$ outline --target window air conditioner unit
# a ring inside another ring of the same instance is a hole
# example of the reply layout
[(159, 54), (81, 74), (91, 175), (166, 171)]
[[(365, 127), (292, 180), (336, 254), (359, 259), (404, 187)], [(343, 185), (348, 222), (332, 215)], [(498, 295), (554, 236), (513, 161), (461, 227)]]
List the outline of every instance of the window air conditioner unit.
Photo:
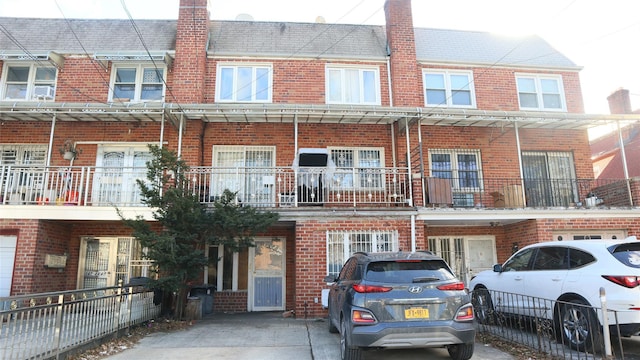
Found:
[(54, 97), (55, 90), (53, 86), (34, 86), (34, 98), (36, 98), (40, 100), (52, 100)]

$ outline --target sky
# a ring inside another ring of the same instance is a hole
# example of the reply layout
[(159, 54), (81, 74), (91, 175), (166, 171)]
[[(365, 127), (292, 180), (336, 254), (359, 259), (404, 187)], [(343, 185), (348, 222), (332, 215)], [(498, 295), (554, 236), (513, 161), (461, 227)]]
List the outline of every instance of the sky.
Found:
[[(632, 109), (640, 109), (640, 21), (640, 0), (417, 0), (412, 0), (414, 27), (452, 29), (491, 32), (506, 36), (535, 34), (541, 37), (583, 69), (580, 74), (585, 110), (588, 114), (609, 114), (607, 96), (620, 87), (630, 90)], [(319, 15), (328, 23), (340, 23), (384, 25), (384, 0), (210, 0), (211, 20), (233, 20), (240, 14), (247, 14), (257, 21), (279, 21), (314, 22)], [(127, 18), (126, 8), (134, 19), (177, 19), (179, 0), (0, 0), (0, 17), (99, 18)]]

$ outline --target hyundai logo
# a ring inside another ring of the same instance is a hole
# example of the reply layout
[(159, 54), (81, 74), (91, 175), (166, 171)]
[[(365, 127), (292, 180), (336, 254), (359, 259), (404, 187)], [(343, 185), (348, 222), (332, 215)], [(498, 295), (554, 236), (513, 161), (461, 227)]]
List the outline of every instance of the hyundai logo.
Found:
[(419, 286), (412, 286), (408, 288), (408, 291), (411, 293), (417, 294), (422, 292), (423, 290), (423, 288)]

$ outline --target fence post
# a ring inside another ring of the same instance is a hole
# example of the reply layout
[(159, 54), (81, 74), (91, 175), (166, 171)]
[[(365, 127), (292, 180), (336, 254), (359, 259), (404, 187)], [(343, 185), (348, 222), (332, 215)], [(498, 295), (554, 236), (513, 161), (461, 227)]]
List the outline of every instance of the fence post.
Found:
[(599, 290), (601, 305), (603, 317), (603, 334), (604, 340), (605, 356), (608, 358), (612, 356), (611, 343), (609, 328), (608, 316), (608, 312), (606, 302), (606, 295), (605, 290), (602, 286)]
[(118, 334), (120, 327), (120, 312), (122, 301), (121, 302), (122, 296), (122, 292), (123, 282), (121, 278), (118, 282), (118, 286), (116, 291), (115, 304), (115, 314), (114, 339), (118, 339)]
[(61, 350), (60, 346), (61, 340), (62, 317), (64, 301), (64, 294), (60, 294), (58, 297), (58, 303), (55, 323), (54, 338), (54, 344), (56, 351), (56, 359), (60, 359)]

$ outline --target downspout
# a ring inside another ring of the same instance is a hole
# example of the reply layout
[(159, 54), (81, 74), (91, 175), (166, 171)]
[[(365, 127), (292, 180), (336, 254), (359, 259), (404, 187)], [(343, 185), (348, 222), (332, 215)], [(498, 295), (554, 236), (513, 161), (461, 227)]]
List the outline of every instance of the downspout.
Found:
[(425, 176), (424, 161), (422, 141), (421, 130), (421, 118), (419, 118), (418, 121), (418, 143), (420, 159), (420, 170), (421, 184), (423, 204), (426, 204), (426, 195)]
[[(393, 93), (391, 84), (390, 63), (390, 50), (387, 45), (387, 57), (386, 61), (387, 71), (388, 89), (389, 99), (389, 106), (393, 108)], [(395, 136), (394, 123), (391, 123), (390, 126), (391, 126), (392, 146), (392, 159), (394, 169), (397, 165), (397, 156)]]
[(179, 158), (181, 155), (183, 135), (184, 121), (184, 115), (185, 114), (181, 113), (180, 120), (179, 129), (178, 148), (178, 152), (177, 154)]
[(56, 122), (56, 115), (54, 112), (52, 119), (51, 129), (50, 131), (49, 148), (48, 155), (46, 163), (46, 167), (49, 167), (51, 164), (51, 160), (53, 149), (53, 142), (55, 130)]
[[(405, 128), (407, 152), (407, 161), (409, 177), (409, 182), (410, 202), (409, 206), (413, 206), (414, 201), (413, 196), (413, 175), (411, 165), (410, 145), (409, 132), (409, 125), (408, 120), (409, 119), (405, 118)], [(411, 218), (411, 251), (414, 252), (416, 251), (416, 218), (415, 214), (412, 214), (410, 220)]]
[[(294, 115), (294, 158), (293, 160), (295, 164), (296, 159), (295, 159), (298, 154), (298, 117), (297, 111)], [(294, 207), (298, 207), (298, 170), (297, 165), (294, 169), (294, 189), (296, 189), (294, 192), (295, 196), (294, 197)]]
[(516, 121), (515, 120), (514, 125), (517, 148), (518, 160), (520, 175), (521, 188), (523, 189), (522, 194), (522, 202), (525, 206), (526, 207), (526, 203), (524, 180), (524, 176), (522, 160), (522, 156), (520, 140), (519, 133), (518, 122)]
[(622, 159), (621, 159), (623, 166), (624, 174), (627, 186), (627, 190), (631, 206), (633, 206), (633, 200), (630, 181), (627, 163), (625, 148), (621, 130), (620, 126), (620, 122), (618, 119), (617, 124), (618, 134), (620, 146), (621, 155)]
[(163, 147), (163, 143), (165, 128), (165, 112), (163, 111), (161, 119), (161, 127), (159, 143), (159, 148), (162, 149)]

